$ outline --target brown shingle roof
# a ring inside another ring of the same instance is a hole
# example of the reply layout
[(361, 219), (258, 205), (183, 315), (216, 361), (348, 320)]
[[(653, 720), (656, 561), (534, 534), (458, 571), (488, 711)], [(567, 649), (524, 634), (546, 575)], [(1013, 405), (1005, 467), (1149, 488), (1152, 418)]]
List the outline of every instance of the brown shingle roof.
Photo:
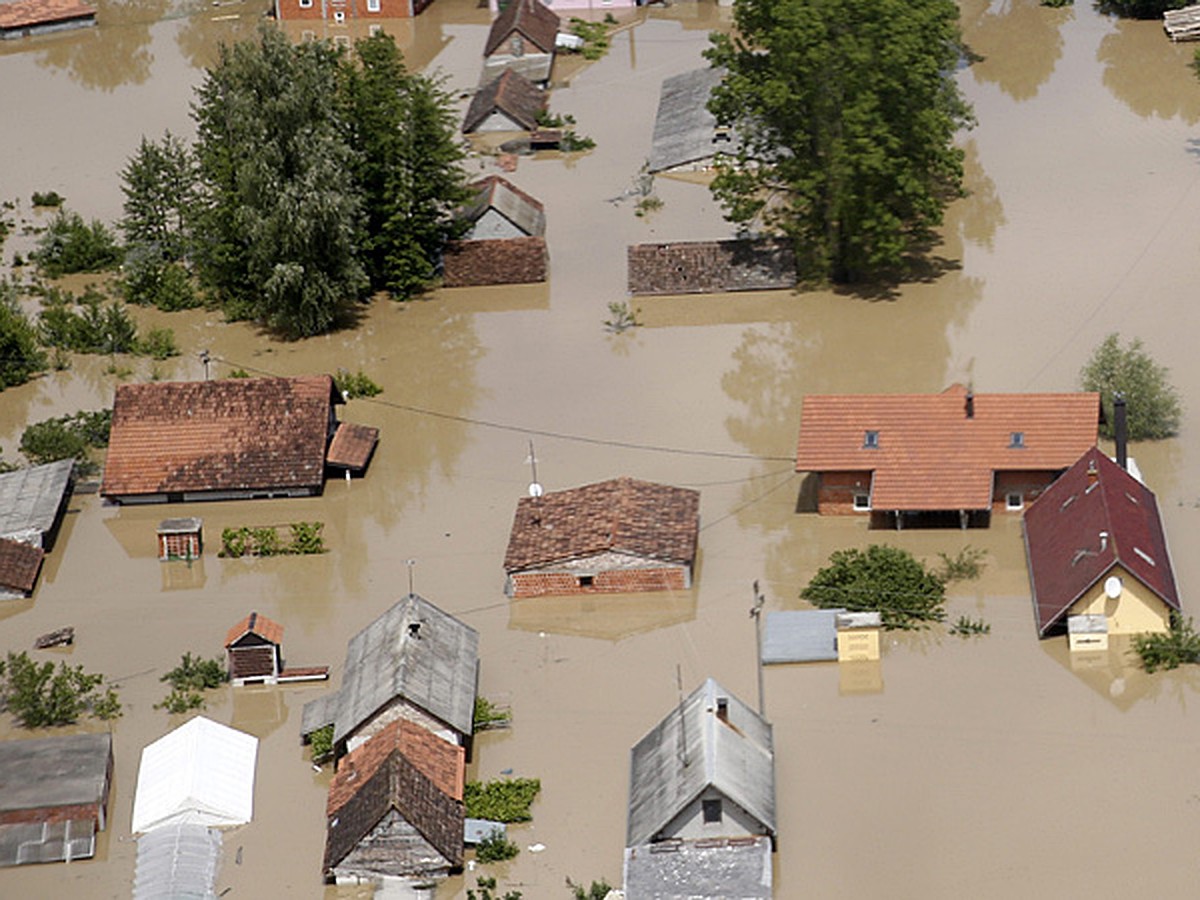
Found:
[(116, 497), (167, 492), (315, 488), (322, 486), (331, 404), (339, 402), (330, 375), (296, 377), (118, 385), (115, 395), (111, 436), (100, 493)]
[(536, 129), (538, 116), (546, 107), (548, 102), (546, 94), (527, 78), (514, 70), (508, 69), (479, 89), (472, 99), (464, 119), (463, 133), (471, 133), (495, 110), (502, 112), (525, 130)]
[[(956, 384), (940, 394), (886, 395), (811, 395), (804, 398), (796, 466), (799, 472), (873, 472), (871, 508), (887, 510), (985, 510), (991, 503), (994, 471), (1057, 471), (1068, 467), (1095, 442), (1100, 412), (1098, 393), (1040, 394), (981, 394), (973, 396), (974, 417), (966, 416), (968, 389)], [(865, 436), (874, 431), (877, 446), (869, 447)], [(1014, 435), (1020, 435), (1021, 446), (1014, 446)]]
[(224, 646), (229, 647), (248, 634), (254, 634), (276, 645), (281, 644), (284, 629), (282, 625), (255, 612), (254, 611), (229, 630)]
[(512, 0), (494, 21), (489, 32), (483, 56), (487, 57), (497, 50), (513, 31), (518, 31), (527, 39), (545, 53), (553, 53), (560, 20), (556, 13), (537, 0)]
[(1038, 632), (1043, 636), (1060, 624), (1070, 607), (1118, 564), (1147, 587), (1172, 609), (1181, 608), (1156, 498), (1152, 492), (1095, 447), (1087, 452), (1034, 502), (1024, 514), (1026, 546)]
[(625, 553), (646, 558), (688, 564), (694, 560), (699, 522), (699, 492), (624, 477), (573, 489), (549, 493), (539, 498), (523, 498), (519, 501), (505, 559), (505, 569), (509, 573), (609, 551)]
[(330, 785), (326, 814), (330, 818), (351, 798), (360, 785), (371, 778), (393, 753), (400, 752), (443, 793), (455, 800), (462, 800), (465, 774), (465, 752), (463, 747), (452, 744), (438, 737), (427, 729), (408, 720), (401, 719), (392, 723), (339, 761), (337, 772)]
[(29, 594), (33, 591), (44, 557), (44, 551), (39, 547), (26, 543), (0, 538), (0, 587)]
[(366, 468), (378, 442), (379, 432), (377, 428), (345, 422), (340, 422), (327, 452), (326, 461), (328, 465), (359, 472)]
[(463, 240), (447, 242), (443, 255), (443, 285), (447, 287), (533, 283), (546, 281), (548, 264), (545, 239), (539, 236), (485, 240)]
[(7, 30), (42, 24), (94, 17), (96, 13), (96, 7), (74, 0), (18, 0), (18, 2), (0, 2), (0, 30)]

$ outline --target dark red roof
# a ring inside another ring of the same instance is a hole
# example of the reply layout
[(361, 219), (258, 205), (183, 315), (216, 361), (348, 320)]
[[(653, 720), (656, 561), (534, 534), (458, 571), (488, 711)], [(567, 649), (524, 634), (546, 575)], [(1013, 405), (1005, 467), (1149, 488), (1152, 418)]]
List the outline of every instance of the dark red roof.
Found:
[(1039, 634), (1044, 635), (1059, 624), (1072, 605), (1118, 564), (1176, 611), (1181, 607), (1155, 494), (1094, 447), (1086, 453), (1027, 509), (1024, 515), (1025, 540)]
[(0, 538), (0, 587), (29, 594), (33, 591), (44, 557), (44, 551), (39, 547), (27, 543)]
[[(811, 395), (804, 398), (796, 466), (799, 472), (873, 472), (871, 508), (885, 510), (982, 510), (991, 506), (994, 472), (1001, 471), (1058, 471), (1066, 468), (1095, 443), (1100, 413), (1098, 393), (1024, 394), (973, 394), (973, 416), (966, 415), (967, 389), (957, 384), (938, 394), (842, 395)], [(868, 446), (867, 433), (874, 432), (876, 447)], [(1015, 446), (1014, 435), (1020, 434), (1020, 446)]]
[(119, 385), (116, 390), (110, 439), (101, 488), (104, 496), (233, 490), (321, 488), (332, 405), (341, 401), (328, 374), (293, 378), (229, 379), (195, 382), (167, 382)]
[(513, 31), (518, 31), (527, 39), (545, 53), (553, 53), (560, 20), (557, 14), (537, 0), (512, 0), (493, 22), (488, 36), (483, 56), (488, 57), (506, 40)]
[(694, 561), (699, 525), (699, 493), (693, 490), (652, 483), (625, 477), (548, 494), (538, 498), (522, 498), (518, 503), (505, 560), (505, 570), (510, 573), (610, 551), (651, 559), (687, 564)]
[(224, 647), (228, 648), (248, 634), (253, 634), (273, 644), (279, 645), (282, 641), (283, 631), (283, 626), (255, 612), (253, 612), (228, 631)]

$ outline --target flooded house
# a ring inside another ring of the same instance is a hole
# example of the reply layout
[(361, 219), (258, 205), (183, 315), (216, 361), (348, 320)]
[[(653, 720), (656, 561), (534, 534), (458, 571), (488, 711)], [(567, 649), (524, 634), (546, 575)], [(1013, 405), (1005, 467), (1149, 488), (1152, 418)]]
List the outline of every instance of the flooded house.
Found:
[(560, 19), (550, 8), (537, 0), (512, 0), (496, 17), (489, 31), (484, 47), (483, 82), (489, 82), (506, 70), (514, 70), (533, 83), (543, 84), (549, 81), (553, 64)]
[(789, 241), (775, 238), (742, 238), (716, 241), (658, 242), (632, 245), (627, 248), (627, 290), (634, 295), (676, 295), (788, 289), (796, 285), (795, 249)]
[(465, 115), (462, 130), (464, 134), (499, 132), (527, 132), (537, 130), (539, 118), (548, 106), (548, 95), (530, 80), (515, 70), (507, 69), (479, 88), (473, 96)]
[(707, 108), (713, 91), (723, 80), (726, 71), (719, 68), (705, 67), (666, 78), (662, 82), (647, 169), (651, 174), (667, 174), (710, 171), (718, 155), (737, 153), (738, 144), (731, 130), (718, 124), (716, 116)]
[(31, 596), (36, 586), (46, 552), (53, 546), (72, 492), (74, 463), (71, 459), (0, 474), (0, 600), (17, 599)]
[(460, 218), (470, 226), (463, 239), (449, 242), (443, 255), (443, 281), (446, 286), (534, 283), (544, 281), (547, 276), (547, 253), (545, 239), (545, 217), (543, 204), (499, 175), (492, 175), (474, 183), (475, 197), (461, 212)]
[(1023, 516), (1025, 543), (1037, 629), (1040, 637), (1073, 630), (1074, 643), (1099, 647), (1099, 639), (1088, 635), (1123, 635), (1168, 631), (1172, 612), (1180, 612), (1181, 606), (1164, 528), (1154, 492), (1095, 447), (1087, 452), (1033, 503)]
[(96, 833), (106, 828), (107, 805), (113, 770), (112, 740), (110, 733), (70, 735), (0, 742), (0, 867), (90, 858), (95, 854)]
[(433, 0), (274, 0), (273, 10), (275, 19), (280, 22), (331, 22), (337, 25), (349, 25), (364, 22), (369, 23), (381, 20), (410, 18), (419, 15)]
[(630, 592), (691, 589), (698, 540), (700, 495), (697, 491), (622, 477), (586, 486), (519, 499), (504, 562), (507, 575), (506, 594), (515, 598), (552, 595)]
[(224, 644), (230, 681), (235, 687), (256, 684), (273, 684), (320, 680), (328, 678), (328, 666), (292, 667), (285, 668), (282, 649), (283, 625), (253, 611), (229, 630)]
[(804, 398), (795, 470), (813, 475), (816, 511), (822, 515), (860, 515), (869, 518), (873, 527), (911, 524), (987, 526), (993, 513), (1021, 513), (1085, 452), (1095, 446), (1101, 413), (1098, 393), (978, 394), (958, 383), (938, 394), (809, 395)]
[(343, 758), (330, 785), (326, 810), (327, 834), (323, 870), (328, 881), (341, 882), (374, 881), (383, 878), (427, 878), (444, 876), (462, 868), (464, 849), (464, 812), (465, 752), (462, 746), (450, 744), (414, 722), (402, 719), (393, 722)]
[(710, 677), (670, 712), (631, 750), (629, 799), (625, 859), (625, 889), (628, 897), (679, 896), (703, 898), (771, 896), (771, 854), (774, 846), (776, 815), (772, 725)]
[(467, 747), (471, 738), (478, 673), (478, 632), (416, 594), (408, 594), (350, 640), (348, 645), (341, 688), (303, 706), (301, 733), (304, 740), (320, 728), (332, 725), (335, 758), (340, 759), (399, 719), (414, 721), (453, 746)]
[(40, 34), (95, 26), (97, 8), (77, 0), (11, 0), (11, 2), (0, 2), (0, 40), (10, 40)]
[(345, 401), (329, 375), (278, 378), (226, 379), (213, 381), (122, 384), (116, 387), (108, 452), (100, 492), (108, 501), (124, 504), (310, 496), (322, 493), (327, 466), (351, 472), (365, 470), (377, 440), (377, 430), (368, 428), (364, 438), (339, 441), (343, 429), (356, 427), (338, 421), (335, 407)]

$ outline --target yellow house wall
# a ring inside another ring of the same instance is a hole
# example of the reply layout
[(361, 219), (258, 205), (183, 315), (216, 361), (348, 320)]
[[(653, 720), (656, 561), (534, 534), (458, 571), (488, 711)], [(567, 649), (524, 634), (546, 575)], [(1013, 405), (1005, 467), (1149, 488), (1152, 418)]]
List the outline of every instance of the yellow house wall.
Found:
[(880, 644), (879, 629), (848, 629), (837, 632), (837, 645), (839, 662), (858, 661), (876, 661), (880, 659)]
[(1108, 574), (1118, 576), (1122, 582), (1122, 595), (1116, 599), (1109, 599), (1104, 592), (1104, 584), (1108, 576), (1101, 580), (1072, 606), (1067, 615), (1099, 614), (1107, 616), (1109, 634), (1135, 634), (1149, 632), (1166, 632), (1169, 628), (1169, 608), (1152, 592), (1119, 565), (1114, 567)]

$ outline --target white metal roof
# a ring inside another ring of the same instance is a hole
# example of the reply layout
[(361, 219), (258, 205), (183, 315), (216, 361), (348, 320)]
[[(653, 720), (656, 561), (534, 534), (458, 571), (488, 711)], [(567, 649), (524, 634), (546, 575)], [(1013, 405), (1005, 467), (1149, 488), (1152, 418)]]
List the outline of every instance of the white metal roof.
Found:
[(166, 824), (193, 823), (212, 827), (240, 825), (251, 821), (253, 811), (253, 791), (258, 739), (203, 717), (196, 717), (143, 749), (139, 770), (133, 812), (132, 830), (137, 834)]

